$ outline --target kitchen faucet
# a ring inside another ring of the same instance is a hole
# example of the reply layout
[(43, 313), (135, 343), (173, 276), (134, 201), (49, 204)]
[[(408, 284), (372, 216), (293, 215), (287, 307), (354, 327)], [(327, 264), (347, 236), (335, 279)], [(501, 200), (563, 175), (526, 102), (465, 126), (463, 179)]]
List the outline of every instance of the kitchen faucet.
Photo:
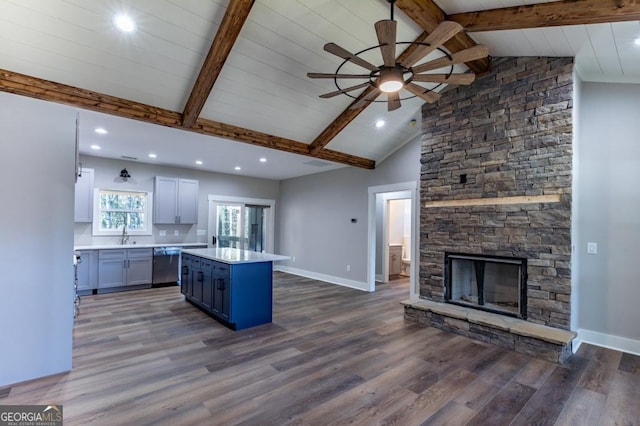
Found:
[(126, 225), (123, 225), (123, 227), (121, 239), (121, 245), (125, 245), (128, 240), (129, 240), (129, 236), (126, 230)]

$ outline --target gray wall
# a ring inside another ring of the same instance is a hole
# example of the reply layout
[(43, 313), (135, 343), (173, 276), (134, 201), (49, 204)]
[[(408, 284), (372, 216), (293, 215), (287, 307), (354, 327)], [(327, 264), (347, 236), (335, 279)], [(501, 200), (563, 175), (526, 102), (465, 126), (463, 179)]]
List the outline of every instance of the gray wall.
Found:
[[(281, 181), (280, 192), (280, 206), (277, 220), (280, 225), (277, 237), (279, 244), (279, 253), (295, 257), (295, 261), (281, 262), (282, 266), (316, 274), (364, 283), (367, 279), (368, 187), (419, 180), (419, 165), (420, 139), (416, 138), (405, 145), (373, 170), (350, 168)], [(357, 219), (357, 223), (351, 223), (351, 218)], [(346, 271), (349, 264), (351, 271)]]
[[(90, 156), (80, 156), (83, 167), (95, 169), (95, 177), (94, 186), (98, 188), (154, 191), (154, 176), (161, 176), (194, 179), (199, 180), (199, 212), (197, 225), (153, 225), (153, 236), (135, 236), (130, 239), (139, 243), (163, 243), (206, 242), (207, 236), (197, 236), (197, 229), (207, 230), (208, 221), (208, 195), (213, 194), (218, 195), (255, 198), (276, 199), (276, 210), (278, 210), (279, 186), (279, 181), (246, 177), (235, 175), (206, 172), (190, 169), (156, 165), (120, 160), (115, 160)], [(91, 224), (75, 224), (75, 245), (106, 244), (119, 243), (119, 237), (107, 236), (92, 236)], [(123, 182), (118, 177), (121, 169), (126, 167), (132, 177), (127, 182)], [(159, 236), (160, 230), (166, 230), (166, 236)], [(174, 230), (178, 230), (180, 235), (174, 236)]]
[[(580, 136), (578, 153), (577, 200), (576, 255), (579, 259), (578, 275), (579, 293), (579, 328), (596, 332), (640, 341), (640, 310), (637, 305), (640, 300), (640, 286), (638, 282), (638, 262), (640, 258), (640, 186), (635, 179), (640, 166), (640, 144), (638, 140), (640, 133), (640, 85), (583, 83), (581, 92), (580, 119)], [(594, 255), (586, 253), (587, 242), (597, 242), (598, 254)]]
[(1, 241), (0, 250), (0, 334), (2, 341), (0, 353), (0, 387), (17, 382), (71, 370), (72, 361), (73, 295), (73, 227), (75, 111), (71, 108), (18, 96), (0, 93), (0, 176), (3, 204), (0, 216)]

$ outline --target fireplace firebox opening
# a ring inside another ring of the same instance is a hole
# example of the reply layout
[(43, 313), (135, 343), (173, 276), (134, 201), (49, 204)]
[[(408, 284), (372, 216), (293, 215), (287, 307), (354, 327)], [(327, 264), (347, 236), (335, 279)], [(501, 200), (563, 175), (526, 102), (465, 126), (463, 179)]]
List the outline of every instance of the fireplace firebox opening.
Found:
[(446, 302), (519, 318), (526, 319), (527, 279), (527, 261), (523, 258), (479, 255), (475, 254), (445, 253), (445, 298)]

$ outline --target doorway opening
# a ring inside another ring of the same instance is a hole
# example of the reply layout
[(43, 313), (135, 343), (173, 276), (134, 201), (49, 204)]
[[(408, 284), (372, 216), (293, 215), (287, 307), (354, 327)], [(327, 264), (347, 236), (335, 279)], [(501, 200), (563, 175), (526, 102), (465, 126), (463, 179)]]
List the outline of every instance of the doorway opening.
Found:
[(418, 194), (416, 181), (396, 184), (372, 187), (369, 188), (369, 217), (368, 240), (368, 279), (369, 291), (375, 291), (376, 282), (385, 283), (397, 278), (410, 280), (410, 297), (417, 297), (418, 291), (418, 267), (419, 263), (418, 252)]
[(209, 195), (208, 234), (208, 247), (223, 248), (227, 247), (260, 252), (273, 252), (274, 246), (274, 218), (275, 200), (257, 199)]

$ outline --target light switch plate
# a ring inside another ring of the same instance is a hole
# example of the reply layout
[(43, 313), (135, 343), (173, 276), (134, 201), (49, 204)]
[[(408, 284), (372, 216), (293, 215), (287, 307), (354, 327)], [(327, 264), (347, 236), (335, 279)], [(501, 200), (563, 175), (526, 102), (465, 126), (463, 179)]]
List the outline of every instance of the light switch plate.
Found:
[(587, 245), (587, 253), (590, 254), (597, 254), (597, 243), (593, 242), (588, 242)]

